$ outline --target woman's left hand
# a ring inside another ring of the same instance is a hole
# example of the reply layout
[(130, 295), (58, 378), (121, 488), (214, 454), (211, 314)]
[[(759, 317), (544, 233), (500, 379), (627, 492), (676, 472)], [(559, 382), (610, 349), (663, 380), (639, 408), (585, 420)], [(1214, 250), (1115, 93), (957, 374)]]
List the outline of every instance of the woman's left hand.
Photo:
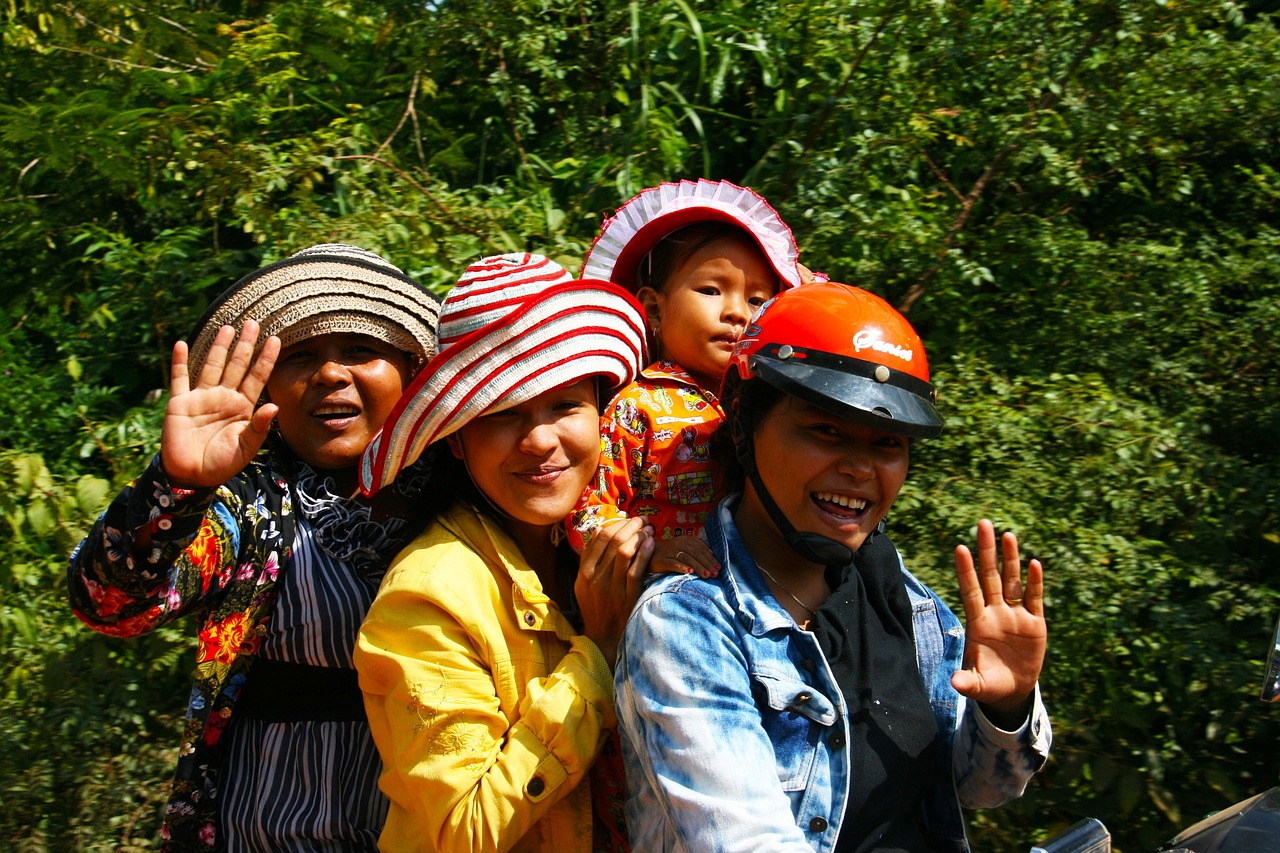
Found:
[(612, 669), (616, 661), (617, 649), (631, 611), (643, 588), (644, 577), (654, 550), (653, 530), (643, 518), (637, 517), (604, 526), (592, 539), (580, 557), (579, 569), (574, 586), (574, 592), (584, 623), (583, 633), (597, 644)]
[(1030, 560), (1024, 584), (1016, 536), (1008, 531), (1001, 538), (1001, 553), (998, 560), (994, 525), (985, 518), (978, 523), (978, 565), (975, 569), (972, 553), (963, 544), (955, 549), (956, 569), (965, 613), (966, 633), (963, 667), (952, 678), (952, 684), (959, 693), (981, 704), (989, 720), (1004, 730), (1016, 730), (1027, 717), (1044, 659), (1047, 635), (1043, 596), (1043, 569), (1038, 560)]

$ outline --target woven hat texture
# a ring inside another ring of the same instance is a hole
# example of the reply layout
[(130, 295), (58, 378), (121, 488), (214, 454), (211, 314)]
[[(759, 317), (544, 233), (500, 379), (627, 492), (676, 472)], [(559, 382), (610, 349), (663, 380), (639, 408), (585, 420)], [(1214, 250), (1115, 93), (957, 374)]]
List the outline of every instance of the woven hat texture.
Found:
[(318, 244), (244, 276), (220, 295), (197, 323), (189, 347), (188, 370), (193, 388), (219, 327), (230, 324), (239, 331), (248, 318), (260, 323), (259, 348), (271, 334), (279, 337), (283, 347), (327, 333), (358, 333), (374, 337), (414, 356), (414, 370), (425, 364), (436, 351), (436, 329), (440, 308), (438, 300), (388, 261), (373, 253), (348, 244)]
[(541, 255), (525, 253), (488, 257), (472, 265), (446, 297), (441, 311), (441, 348), (406, 391), (380, 431), (365, 450), (361, 468), (361, 489), (370, 496), (390, 483), (432, 443), (460, 429), (476, 417), (516, 406), (555, 388), (592, 376), (603, 376), (611, 391), (632, 382), (645, 360), (645, 327), (641, 308), (632, 296), (605, 280), (573, 280), (563, 268)]
[(618, 209), (614, 216), (605, 221), (584, 262), (582, 277), (613, 281), (634, 294), (639, 288), (636, 272), (642, 260), (664, 238), (678, 229), (698, 222), (723, 222), (737, 225), (746, 231), (761, 249), (785, 289), (801, 285), (801, 278), (798, 266), (798, 248), (791, 230), (766, 200), (752, 190), (728, 182), (702, 180), (663, 184), (643, 191)]

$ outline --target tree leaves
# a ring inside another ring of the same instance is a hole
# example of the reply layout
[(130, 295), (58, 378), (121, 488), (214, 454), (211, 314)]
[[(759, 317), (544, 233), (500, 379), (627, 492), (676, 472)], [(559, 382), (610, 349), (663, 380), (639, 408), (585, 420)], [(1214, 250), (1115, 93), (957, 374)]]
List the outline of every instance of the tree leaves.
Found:
[[(0, 162), (9, 180), (0, 196), (0, 368), (8, 392), (0, 416), (0, 506), (11, 534), (0, 564), (0, 676), (10, 697), (0, 734), (9, 811), (37, 825), (0, 831), (50, 848), (148, 843), (167, 771), (163, 728), (182, 703), (180, 630), (130, 646), (94, 636), (74, 626), (61, 601), (61, 565), (101, 499), (153, 453), (169, 349), (222, 289), (248, 271), (311, 243), (341, 239), (381, 252), (440, 293), (480, 254), (530, 248), (577, 268), (604, 216), (645, 185), (702, 175), (751, 183), (792, 225), (808, 265), (902, 303), (926, 339), (948, 432), (916, 447), (912, 477), (892, 513), (896, 541), (945, 598), (952, 594), (949, 551), (986, 512), (1046, 561), (1051, 613), (1050, 659), (1044, 682), (1058, 733), (1052, 764), (1021, 803), (973, 818), (978, 849), (1017, 849), (1088, 812), (1108, 821), (1125, 849), (1151, 849), (1186, 821), (1273, 782), (1273, 725), (1250, 698), (1278, 597), (1271, 571), (1280, 555), (1276, 438), (1280, 428), (1280, 224), (1277, 220), (1280, 41), (1268, 4), (1151, 3), (1141, 0), (945, 3), (582, 2), (506, 0), (483, 4), (265, 2), (256, 5), (27, 1), (6, 12)], [(99, 668), (88, 694), (67, 687), (86, 659)]]

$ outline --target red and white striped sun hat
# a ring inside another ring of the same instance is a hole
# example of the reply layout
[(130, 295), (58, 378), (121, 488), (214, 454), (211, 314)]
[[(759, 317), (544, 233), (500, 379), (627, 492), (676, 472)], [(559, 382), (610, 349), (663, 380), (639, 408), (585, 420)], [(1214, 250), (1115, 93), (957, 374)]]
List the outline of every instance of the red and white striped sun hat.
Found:
[(798, 265), (798, 248), (791, 230), (765, 199), (750, 189), (729, 182), (702, 180), (667, 183), (644, 190), (617, 210), (614, 216), (605, 221), (584, 262), (582, 277), (610, 280), (634, 294), (639, 288), (637, 271), (641, 262), (664, 238), (683, 227), (702, 222), (722, 222), (737, 225), (747, 232), (764, 254), (785, 289), (801, 285), (801, 275)]
[(516, 406), (548, 391), (594, 375), (606, 378), (609, 392), (632, 382), (646, 360), (643, 311), (632, 296), (610, 282), (590, 279), (574, 280), (561, 266), (540, 255), (523, 253), (488, 257), (470, 266), (442, 304), (439, 332), (439, 352), (415, 378), (363, 455), (360, 476), (361, 491), (370, 496), (390, 483), (432, 443), (456, 431), (476, 417)]

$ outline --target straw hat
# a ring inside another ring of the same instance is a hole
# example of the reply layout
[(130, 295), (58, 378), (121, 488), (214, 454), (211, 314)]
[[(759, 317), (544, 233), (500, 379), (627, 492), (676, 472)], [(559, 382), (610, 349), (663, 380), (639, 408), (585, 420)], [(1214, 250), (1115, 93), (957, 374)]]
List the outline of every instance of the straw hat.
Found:
[(360, 487), (369, 496), (390, 483), (432, 443), (460, 429), (475, 417), (517, 406), (547, 391), (593, 376), (604, 376), (610, 392), (632, 382), (646, 360), (643, 312), (634, 298), (612, 283), (596, 280), (573, 280), (562, 267), (540, 255), (525, 253), (488, 257), (472, 265), (444, 300), (440, 322), (441, 348), (406, 391), (380, 431), (366, 449), (361, 464)]
[(610, 280), (634, 293), (639, 289), (637, 270), (641, 262), (665, 237), (685, 226), (703, 222), (724, 222), (742, 227), (760, 248), (785, 289), (801, 285), (797, 245), (790, 229), (771, 206), (755, 192), (728, 182), (701, 179), (696, 182), (685, 180), (644, 190), (617, 210), (614, 216), (605, 221), (584, 263), (582, 277)]
[(248, 274), (222, 293), (196, 324), (189, 349), (189, 374), (193, 388), (217, 331), (222, 325), (232, 325), (239, 331), (248, 318), (260, 323), (259, 348), (271, 334), (279, 337), (283, 347), (327, 333), (355, 333), (367, 335), (411, 354), (416, 372), (436, 351), (436, 327), (440, 309), (439, 300), (382, 257), (354, 246), (334, 243), (316, 245)]

